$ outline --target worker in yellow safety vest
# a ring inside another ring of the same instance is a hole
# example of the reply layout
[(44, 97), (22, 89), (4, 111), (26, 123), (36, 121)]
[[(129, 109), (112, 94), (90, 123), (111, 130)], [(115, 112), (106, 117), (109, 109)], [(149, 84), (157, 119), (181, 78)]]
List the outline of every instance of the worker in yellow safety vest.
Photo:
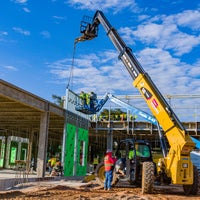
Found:
[(89, 107), (90, 105), (90, 94), (89, 93), (85, 93), (86, 97), (86, 103)]
[(47, 165), (49, 169), (49, 173), (50, 175), (52, 171), (54, 166), (55, 166), (57, 158), (55, 157), (57, 156), (53, 156), (48, 160), (48, 164)]
[(93, 162), (94, 169), (95, 171), (96, 167), (99, 163), (99, 156), (98, 155), (94, 157)]
[(138, 148), (138, 145), (135, 146), (135, 152), (134, 150), (134, 146), (131, 146), (129, 153), (129, 156), (128, 156), (130, 160), (134, 158), (135, 153), (136, 151), (136, 156), (142, 156), (142, 155)]
[(82, 105), (85, 105), (86, 103), (86, 93), (82, 91), (81, 91), (80, 95), (78, 96), (80, 96)]

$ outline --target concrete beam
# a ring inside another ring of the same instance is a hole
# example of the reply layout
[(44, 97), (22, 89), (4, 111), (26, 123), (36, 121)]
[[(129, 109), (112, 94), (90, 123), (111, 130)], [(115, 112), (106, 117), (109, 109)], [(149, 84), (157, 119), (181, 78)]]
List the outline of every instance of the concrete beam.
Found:
[(41, 111), (46, 111), (47, 102), (48, 102), (48, 110), (53, 113), (60, 116), (65, 116), (65, 109), (64, 109), (57, 105), (49, 102), (31, 93), (22, 89), (7, 82), (1, 79), (0, 80), (0, 95), (2, 95), (16, 101), (21, 103), (22, 104), (32, 107)]

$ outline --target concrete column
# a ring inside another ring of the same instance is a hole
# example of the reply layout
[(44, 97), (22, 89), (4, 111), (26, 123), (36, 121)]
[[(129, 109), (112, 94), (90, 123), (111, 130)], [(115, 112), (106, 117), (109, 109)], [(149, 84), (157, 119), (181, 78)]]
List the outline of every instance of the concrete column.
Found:
[(33, 137), (34, 131), (32, 130), (28, 130), (29, 132), (29, 137), (28, 152), (27, 158), (28, 164), (26, 166), (26, 170), (29, 171), (30, 171), (30, 169), (32, 158), (32, 149)]
[(48, 106), (47, 111), (41, 114), (40, 126), (39, 139), (38, 151), (37, 166), (37, 176), (39, 177), (43, 177), (45, 176), (46, 166), (46, 157), (47, 151), (48, 137), (49, 119), (50, 116), (49, 111), (49, 103)]
[(7, 146), (8, 138), (7, 133), (5, 137), (5, 141), (4, 154), (3, 167), (4, 168), (6, 168), (7, 156), (7, 155), (9, 151), (7, 150)]
[(63, 136), (62, 149), (61, 162), (64, 170), (64, 162), (66, 154), (66, 149), (65, 151), (66, 146), (65, 148), (66, 144), (66, 128), (67, 124), (65, 121), (63, 131)]
[(111, 121), (109, 121), (109, 127), (107, 135), (107, 149), (109, 149), (113, 150), (113, 122)]

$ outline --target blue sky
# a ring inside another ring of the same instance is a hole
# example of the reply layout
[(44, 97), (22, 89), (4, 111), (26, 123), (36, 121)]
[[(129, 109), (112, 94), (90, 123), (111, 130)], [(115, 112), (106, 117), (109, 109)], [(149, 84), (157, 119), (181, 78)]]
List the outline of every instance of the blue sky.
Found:
[[(84, 15), (93, 16), (97, 9), (101, 9), (110, 22), (117, 30), (128, 46), (131, 48), (146, 72), (150, 75), (162, 94), (174, 94), (199, 95), (200, 93), (200, 23), (200, 2), (197, 0), (190, 1), (182, 0), (156, 0), (152, 1), (142, 0), (112, 0), (44, 0), (40, 1), (28, 0), (1, 0), (0, 5), (0, 75), (2, 79), (22, 88), (43, 98), (52, 101), (52, 94), (63, 96), (67, 85), (69, 81), (70, 71), (73, 75), (70, 81), (70, 89), (78, 93), (82, 90), (87, 92), (94, 91), (99, 95), (109, 92), (115, 95), (129, 95), (140, 94), (132, 85), (132, 81), (128, 73), (122, 63), (118, 59), (118, 54), (101, 25), (99, 28), (99, 36), (93, 40), (77, 44), (73, 69), (71, 72), (73, 53), (74, 41), (79, 35), (80, 23)], [(187, 99), (186, 102), (190, 106), (198, 105), (199, 99)]]

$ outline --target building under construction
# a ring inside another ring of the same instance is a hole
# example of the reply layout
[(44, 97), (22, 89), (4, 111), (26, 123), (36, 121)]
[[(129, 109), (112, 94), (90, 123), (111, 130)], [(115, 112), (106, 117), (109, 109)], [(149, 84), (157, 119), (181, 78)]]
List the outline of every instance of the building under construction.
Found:
[[(19, 161), (23, 163), (27, 172), (30, 172), (31, 163), (34, 162), (34, 170), (37, 170), (37, 177), (45, 177), (47, 159), (53, 154), (58, 154), (62, 160), (64, 167), (64, 176), (84, 176), (88, 170), (88, 166), (93, 164), (93, 160), (97, 157), (101, 159), (106, 149), (111, 142), (130, 137), (140, 139), (150, 139), (153, 149), (159, 149), (160, 147), (157, 127), (151, 123), (146, 121), (137, 121), (128, 117), (124, 118), (112, 119), (111, 115), (101, 120), (97, 115), (88, 115), (81, 113), (75, 109), (79, 96), (71, 91), (68, 91), (65, 100), (65, 109), (41, 98), (5, 81), (0, 80), (0, 140), (0, 168), (15, 169)], [(198, 139), (200, 138), (200, 122), (183, 122), (184, 126), (190, 135)]]

